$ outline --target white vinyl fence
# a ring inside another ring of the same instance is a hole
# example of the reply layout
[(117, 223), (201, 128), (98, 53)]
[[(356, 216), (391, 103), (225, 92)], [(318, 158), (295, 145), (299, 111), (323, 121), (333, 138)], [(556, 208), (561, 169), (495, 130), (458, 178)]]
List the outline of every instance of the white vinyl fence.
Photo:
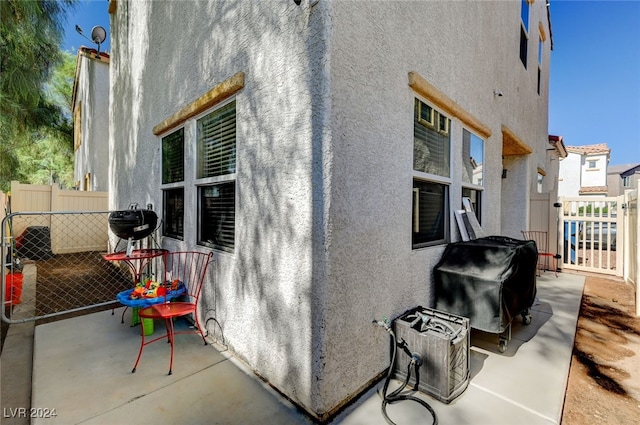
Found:
[(562, 262), (562, 268), (607, 274), (622, 277), (623, 271), (625, 230), (624, 197), (593, 197), (560, 198), (561, 208), (559, 212), (560, 230), (562, 234), (560, 246)]
[[(27, 213), (32, 212), (75, 212), (108, 211), (108, 192), (102, 192), (62, 190), (56, 185), (36, 185), (22, 184), (13, 180), (11, 187), (10, 208), (11, 212)], [(96, 217), (77, 214), (71, 215), (44, 215), (35, 216), (28, 222), (28, 226), (43, 226), (50, 229), (51, 239), (51, 249), (54, 254), (93, 251), (106, 251), (108, 244), (108, 223), (106, 215), (98, 216), (101, 221), (96, 222)], [(26, 229), (26, 221), (14, 221), (12, 229), (8, 229), (8, 234), (13, 237), (19, 237)], [(85, 232), (84, 239), (80, 240), (69, 233), (72, 228), (94, 229), (94, 232)]]
[(625, 280), (631, 284), (636, 288), (636, 315), (640, 317), (640, 291), (638, 287), (638, 271), (640, 268), (640, 225), (638, 203), (638, 189), (632, 191), (630, 190), (625, 192), (624, 204), (625, 208), (624, 214), (625, 218), (625, 236), (624, 275)]

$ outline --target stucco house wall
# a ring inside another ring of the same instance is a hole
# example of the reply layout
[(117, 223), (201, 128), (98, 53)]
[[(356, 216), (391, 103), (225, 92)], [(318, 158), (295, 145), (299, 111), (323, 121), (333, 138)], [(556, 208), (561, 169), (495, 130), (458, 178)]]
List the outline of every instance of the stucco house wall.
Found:
[[(394, 317), (415, 305), (433, 305), (432, 271), (445, 245), (412, 250), (411, 238), (414, 98), (431, 97), (463, 118), (452, 116), (449, 240), (458, 240), (453, 211), (461, 205), (462, 157), (462, 129), (472, 127), (486, 133), (484, 148), (483, 226), (487, 233), (519, 237), (527, 222), (528, 199), (539, 165), (546, 167), (549, 40), (544, 47), (543, 91), (536, 94), (536, 71), (524, 68), (519, 58), (520, 2), (321, 2), (291, 2), (168, 2), (118, 1), (112, 12), (110, 175), (110, 209), (125, 208), (132, 202), (151, 204), (161, 214), (161, 136), (152, 129), (234, 75), (243, 87), (235, 93), (237, 122), (236, 225), (234, 253), (216, 251), (214, 271), (203, 292), (201, 312), (211, 334), (225, 342), (250, 368), (312, 414), (323, 419), (373, 382), (388, 365), (388, 334), (370, 324), (374, 318)], [(185, 240), (164, 237), (162, 244), (169, 249), (202, 248), (196, 246), (197, 206), (195, 178), (195, 116), (181, 123), (185, 133)], [(550, 37), (545, 6), (535, 1), (531, 8), (532, 35), (541, 26)], [(505, 143), (529, 147), (531, 152), (507, 155), (503, 161)], [(536, 64), (537, 51), (530, 46), (531, 63)], [(506, 180), (501, 177), (506, 166), (510, 171)]]
[(574, 152), (568, 152), (568, 156), (560, 161), (559, 182), (559, 191), (558, 195), (562, 197), (573, 197), (578, 196), (581, 185), (582, 156)]
[(105, 53), (98, 55), (96, 50), (83, 47), (78, 50), (72, 104), (74, 119), (74, 179), (78, 185), (78, 190), (107, 191), (109, 186), (108, 175), (109, 162), (108, 158), (109, 146), (109, 55)]
[[(581, 168), (582, 185), (590, 187), (595, 186), (606, 186), (607, 165), (608, 155), (604, 154), (598, 154), (594, 155), (585, 156), (585, 165)], [(589, 162), (592, 161), (596, 163), (595, 168), (589, 168)]]
[(625, 190), (634, 189), (638, 187), (638, 182), (640, 179), (640, 164), (634, 163), (631, 164), (608, 166), (607, 177), (608, 196), (618, 196), (623, 194)]
[(607, 178), (610, 150), (606, 144), (594, 144), (596, 145), (573, 146), (567, 146), (568, 156), (560, 162), (559, 196), (567, 197), (586, 196), (607, 196)]

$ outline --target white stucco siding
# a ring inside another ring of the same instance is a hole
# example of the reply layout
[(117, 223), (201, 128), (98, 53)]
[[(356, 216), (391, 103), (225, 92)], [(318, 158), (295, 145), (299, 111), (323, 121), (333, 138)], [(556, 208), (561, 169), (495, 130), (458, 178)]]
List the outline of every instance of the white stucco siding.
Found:
[[(607, 185), (607, 166), (608, 154), (591, 154), (589, 155), (585, 155), (581, 171), (582, 187), (593, 187), (597, 186), (602, 187)], [(591, 169), (590, 162), (593, 162), (595, 166)]]
[(560, 163), (558, 196), (567, 197), (575, 197), (579, 195), (581, 185), (582, 165), (582, 155), (570, 152)]
[[(487, 233), (521, 237), (520, 231), (526, 228), (532, 170), (539, 161), (521, 157), (512, 161), (514, 174), (502, 180), (502, 124), (509, 126), (546, 161), (547, 138), (546, 94), (538, 96), (531, 75), (524, 68), (518, 57), (519, 3), (489, 2), (333, 2), (332, 8), (331, 78), (332, 86), (333, 171), (329, 231), (330, 241), (326, 331), (324, 351), (325, 364), (321, 390), (326, 409), (330, 409), (346, 397), (358, 391), (388, 365), (388, 338), (385, 332), (371, 325), (373, 318), (395, 317), (415, 305), (430, 306), (433, 301), (432, 270), (441, 256), (444, 246), (413, 250), (411, 246), (411, 228), (413, 148), (413, 102), (416, 95), (408, 85), (408, 72), (415, 71), (493, 132), (485, 142), (483, 209), (483, 225)], [(450, 209), (458, 208), (461, 202), (462, 129), (469, 128), (454, 115), (452, 119)], [(450, 223), (452, 238), (458, 238), (452, 213)], [(533, 19), (531, 26), (537, 35), (538, 22)], [(503, 97), (493, 96), (494, 89), (503, 92)], [(531, 59), (535, 67), (537, 48)]]
[[(244, 72), (244, 88), (235, 94), (237, 121), (236, 225), (234, 253), (216, 253), (215, 279), (206, 283), (201, 311), (211, 332), (220, 337), (254, 370), (310, 412), (322, 417), (334, 411), (384, 370), (388, 361), (388, 334), (370, 323), (374, 318), (395, 317), (413, 306), (434, 304), (432, 273), (445, 245), (412, 250), (413, 111), (416, 94), (409, 86), (409, 72), (416, 72), (456, 105), (492, 133), (484, 143), (483, 226), (488, 234), (501, 234), (506, 219), (508, 229), (525, 228), (529, 191), (520, 189), (531, 177), (533, 162), (519, 157), (510, 179), (502, 180), (502, 125), (506, 125), (528, 144), (547, 143), (545, 98), (537, 99), (531, 75), (523, 69), (518, 56), (519, 2), (406, 2), (324, 1), (313, 3), (236, 1), (168, 2), (119, 1), (112, 25), (111, 155), (111, 208), (126, 208), (130, 202), (152, 203), (161, 214), (161, 139), (151, 129), (236, 73)], [(163, 245), (171, 249), (197, 248), (197, 195), (195, 173), (196, 116), (180, 124), (185, 129), (185, 241), (164, 238)], [(452, 118), (449, 208), (456, 209), (461, 204), (462, 132), (467, 126), (459, 116)], [(516, 209), (505, 210), (504, 193), (527, 200)], [(457, 240), (455, 221), (450, 213), (449, 233)], [(493, 90), (503, 91), (503, 97), (493, 96)]]
[[(530, 154), (506, 158), (503, 165), (507, 172), (507, 178), (502, 180), (503, 192), (501, 217), (502, 221), (501, 234), (515, 238), (522, 238), (521, 231), (528, 229), (530, 200), (532, 194), (537, 192), (537, 176), (539, 168), (552, 175), (549, 171), (558, 164), (549, 161), (546, 152), (549, 147), (548, 136), (548, 118), (549, 80), (551, 56), (551, 34), (545, 2), (532, 2), (529, 7), (528, 44), (527, 65), (525, 69), (519, 58), (519, 36), (521, 25), (520, 14), (521, 6), (519, 1), (497, 2), (497, 6), (509, 4), (502, 13), (509, 16), (509, 23), (503, 26), (509, 33), (504, 35), (508, 41), (503, 61), (512, 65), (503, 67), (501, 73), (508, 86), (500, 100), (501, 121), (533, 150)], [(538, 46), (541, 35), (543, 39), (541, 62), (538, 62)], [(537, 83), (539, 67), (541, 72), (540, 92), (538, 93)], [(545, 186), (544, 191), (549, 191), (553, 185)]]
[[(93, 59), (84, 54), (80, 54), (78, 58), (80, 65), (77, 84), (76, 103), (81, 109), (82, 142), (74, 155), (74, 181), (79, 181), (81, 190), (108, 191), (108, 181), (109, 113), (109, 64)], [(85, 188), (84, 179), (89, 172), (91, 176), (89, 186)]]
[[(141, 2), (118, 2), (112, 28), (113, 36), (112, 143), (116, 168), (112, 174), (114, 206), (125, 207), (130, 202), (153, 203), (157, 212), (162, 214), (160, 152), (161, 138), (152, 135), (152, 128), (237, 72), (245, 73), (244, 88), (235, 95), (237, 123), (236, 224), (234, 253), (216, 253), (213, 279), (207, 282), (202, 297), (202, 313), (210, 331), (219, 337), (254, 370), (298, 403), (313, 411), (312, 378), (312, 305), (319, 302), (313, 295), (314, 254), (313, 233), (322, 233), (322, 209), (314, 206), (324, 197), (314, 189), (311, 176), (323, 174), (321, 126), (324, 105), (311, 97), (321, 99), (327, 89), (324, 81), (312, 72), (310, 57), (323, 56), (323, 42), (309, 35), (312, 18), (292, 2), (282, 2), (266, 7), (259, 2)], [(163, 244), (172, 249), (197, 247), (197, 205), (195, 181), (195, 118), (185, 121), (185, 242), (165, 238)]]

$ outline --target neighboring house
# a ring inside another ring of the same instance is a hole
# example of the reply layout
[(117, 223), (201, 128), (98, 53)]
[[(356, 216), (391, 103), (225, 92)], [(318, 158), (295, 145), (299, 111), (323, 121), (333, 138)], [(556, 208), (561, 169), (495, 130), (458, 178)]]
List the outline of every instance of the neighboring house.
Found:
[(204, 289), (200, 312), (209, 332), (266, 381), (317, 418), (326, 419), (381, 377), (389, 363), (389, 335), (371, 322), (384, 316), (392, 318), (417, 305), (432, 306), (435, 298), (432, 272), (448, 242), (460, 240), (453, 213), (462, 206), (462, 196), (469, 196), (479, 210), (485, 232), (519, 238), (528, 225), (530, 197), (538, 191), (540, 174), (555, 175), (556, 162), (548, 158), (548, 102), (551, 31), (546, 2), (428, 2), (280, 1), (274, 2), (230, 1), (165, 2), (111, 1), (110, 184), (110, 209), (127, 208), (130, 203), (152, 204), (163, 220), (162, 245), (169, 249), (214, 250), (216, 263)]
[(608, 196), (618, 196), (623, 194), (625, 190), (639, 188), (640, 176), (640, 166), (639, 162), (634, 164), (630, 164), (609, 166), (607, 176)]
[(580, 146), (567, 146), (566, 149), (568, 153), (567, 157), (560, 161), (560, 172), (559, 179), (558, 196), (565, 197), (590, 196), (607, 196), (607, 169), (610, 156), (610, 150), (607, 144), (599, 144)]
[(74, 125), (74, 178), (77, 190), (88, 191), (108, 191), (109, 140), (109, 54), (85, 47), (78, 49), (72, 100), (72, 106)]

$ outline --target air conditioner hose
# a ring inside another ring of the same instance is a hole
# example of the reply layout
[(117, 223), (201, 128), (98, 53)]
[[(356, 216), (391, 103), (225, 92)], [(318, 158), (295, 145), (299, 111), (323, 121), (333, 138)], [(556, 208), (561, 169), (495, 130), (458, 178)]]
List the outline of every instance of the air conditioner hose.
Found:
[[(433, 418), (433, 425), (438, 425), (437, 416), (434, 410), (426, 401), (414, 396), (407, 394), (400, 394), (406, 387), (410, 379), (411, 371), (412, 366), (416, 365), (416, 355), (410, 356), (412, 358), (407, 367), (407, 375), (402, 385), (391, 393), (387, 394), (389, 384), (393, 374), (398, 345), (395, 333), (386, 322), (374, 322), (384, 327), (391, 336), (394, 349), (393, 349), (391, 361), (385, 381), (383, 386), (381, 411), (386, 421), (389, 425), (396, 425), (389, 417), (386, 411), (387, 405), (396, 403), (400, 401), (409, 400), (419, 403), (429, 411)], [(418, 383), (416, 378), (416, 388)], [(408, 351), (405, 346), (405, 351)]]

